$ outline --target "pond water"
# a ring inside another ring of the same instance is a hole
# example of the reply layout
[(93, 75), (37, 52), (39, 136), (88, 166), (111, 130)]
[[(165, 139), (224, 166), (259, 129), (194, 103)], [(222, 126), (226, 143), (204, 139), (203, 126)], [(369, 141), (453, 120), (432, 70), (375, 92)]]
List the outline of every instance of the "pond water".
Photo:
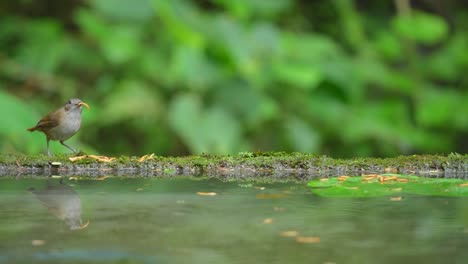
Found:
[(0, 263), (289, 263), (467, 263), (468, 255), (468, 198), (456, 198), (404, 195), (401, 201), (391, 201), (389, 197), (357, 199), (337, 198), (324, 198), (317, 196), (303, 183), (275, 183), (223, 182), (218, 180), (179, 178), (170, 179), (109, 177), (103, 180), (81, 179), (76, 180), (64, 179), (27, 178), (19, 179), (4, 176), (0, 181)]

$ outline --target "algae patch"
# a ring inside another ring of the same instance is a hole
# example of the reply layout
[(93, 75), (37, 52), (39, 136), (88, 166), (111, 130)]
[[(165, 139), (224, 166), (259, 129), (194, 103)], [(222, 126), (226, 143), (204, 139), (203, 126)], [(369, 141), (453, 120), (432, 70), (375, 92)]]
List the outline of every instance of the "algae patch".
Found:
[(459, 179), (431, 178), (410, 175), (390, 174), (383, 174), (381, 175), (376, 174), (372, 175), (368, 175), (352, 177), (344, 176), (330, 178), (326, 178), (310, 181), (308, 184), (314, 194), (325, 197), (369, 197), (392, 196), (410, 194), (438, 196), (468, 196), (468, 181)]

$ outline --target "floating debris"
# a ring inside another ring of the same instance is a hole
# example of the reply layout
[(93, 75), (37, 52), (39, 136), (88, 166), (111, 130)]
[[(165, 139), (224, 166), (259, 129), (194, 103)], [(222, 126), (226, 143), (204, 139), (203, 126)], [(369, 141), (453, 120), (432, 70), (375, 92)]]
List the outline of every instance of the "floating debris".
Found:
[(343, 175), (338, 177), (338, 181), (344, 181), (348, 179), (349, 178), (351, 177), (349, 176)]
[(320, 237), (311, 237), (297, 236), (296, 238), (296, 242), (301, 243), (320, 243)]
[(289, 231), (284, 231), (280, 233), (281, 236), (286, 237), (295, 237), (299, 235), (300, 234), (296, 231), (292, 230), (287, 230)]
[(32, 246), (43, 246), (45, 244), (45, 240), (32, 240), (31, 242)]
[(273, 207), (273, 210), (278, 212), (282, 212), (286, 210), (286, 208), (282, 207), (275, 207), (277, 206)]
[(267, 218), (263, 220), (263, 224), (272, 224), (273, 223), (273, 219), (271, 218)]
[(402, 199), (402, 197), (400, 196), (396, 197), (392, 197), (391, 196), (390, 201), (401, 201)]
[(202, 196), (214, 196), (218, 194), (215, 192), (198, 192), (195, 194)]

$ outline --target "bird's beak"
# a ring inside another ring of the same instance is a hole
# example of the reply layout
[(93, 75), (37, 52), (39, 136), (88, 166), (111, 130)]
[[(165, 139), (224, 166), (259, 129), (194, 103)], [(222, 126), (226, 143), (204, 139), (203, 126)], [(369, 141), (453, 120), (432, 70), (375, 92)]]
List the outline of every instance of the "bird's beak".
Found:
[(89, 109), (87, 110), (90, 110), (90, 108), (88, 104), (84, 102), (80, 102), (79, 101), (78, 106), (84, 106)]

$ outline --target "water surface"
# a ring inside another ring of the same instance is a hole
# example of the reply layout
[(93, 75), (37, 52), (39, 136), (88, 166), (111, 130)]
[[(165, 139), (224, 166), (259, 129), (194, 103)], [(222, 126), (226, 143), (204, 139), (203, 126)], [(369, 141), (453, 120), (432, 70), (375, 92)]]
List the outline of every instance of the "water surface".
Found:
[[(16, 179), (5, 177), (0, 179), (0, 263), (288, 263), (465, 263), (468, 258), (468, 199), (405, 195), (401, 201), (391, 201), (389, 197), (358, 199), (317, 197), (304, 183), (286, 183), (268, 184), (211, 180), (139, 178), (107, 178), (102, 181), (34, 178)], [(203, 194), (216, 193), (216, 195), (198, 195)]]

